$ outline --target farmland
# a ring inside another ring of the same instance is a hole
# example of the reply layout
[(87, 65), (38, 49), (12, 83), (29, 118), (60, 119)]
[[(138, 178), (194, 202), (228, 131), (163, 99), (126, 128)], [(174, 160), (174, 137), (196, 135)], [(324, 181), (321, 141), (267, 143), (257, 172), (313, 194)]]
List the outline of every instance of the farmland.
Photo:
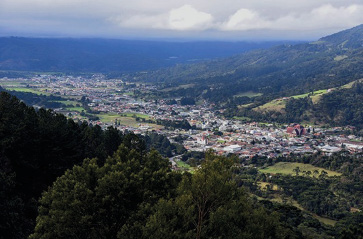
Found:
[(316, 173), (316, 169), (320, 174), (323, 170), (328, 173), (326, 174), (330, 177), (331, 176), (339, 176), (342, 174), (340, 173), (329, 170), (313, 166), (314, 165), (300, 163), (284, 162), (279, 162), (272, 166), (260, 169), (259, 170), (260, 172), (274, 174), (297, 175), (294, 171), (298, 166), (300, 170), (300, 175), (303, 175), (304, 170), (306, 172), (310, 171), (311, 172), (310, 176), (313, 177), (313, 176), (317, 176), (317, 174), (314, 175), (314, 170)]

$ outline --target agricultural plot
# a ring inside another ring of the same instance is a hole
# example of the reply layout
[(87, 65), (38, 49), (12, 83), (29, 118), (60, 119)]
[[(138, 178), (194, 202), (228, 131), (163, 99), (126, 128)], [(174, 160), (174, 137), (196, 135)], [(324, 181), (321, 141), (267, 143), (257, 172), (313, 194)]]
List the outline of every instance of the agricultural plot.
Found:
[[(314, 165), (300, 163), (284, 162), (280, 162), (272, 166), (261, 169), (259, 169), (259, 171), (265, 173), (276, 174), (280, 173), (281, 174), (292, 175), (296, 175), (296, 171), (293, 170), (297, 168), (298, 167), (299, 169), (299, 175), (308, 176), (312, 177), (317, 176), (323, 171), (327, 172), (327, 176), (341, 176), (341, 173), (336, 172), (329, 170), (313, 166)], [(310, 174), (307, 174), (303, 172), (307, 172), (310, 171)]]
[[(162, 126), (151, 123), (145, 123), (136, 121), (136, 118), (127, 116), (124, 116), (125, 114), (122, 116), (119, 115), (114, 113), (102, 113), (104, 114), (100, 114), (94, 115), (99, 117), (101, 122), (106, 123), (115, 123), (117, 119), (121, 126), (122, 125), (133, 127), (139, 127), (141, 123), (141, 125), (146, 125), (152, 127), (152, 129), (160, 129), (164, 127)], [(137, 114), (144, 117), (148, 116), (147, 115)]]
[(239, 94), (233, 96), (236, 97), (243, 97), (245, 96), (250, 98), (260, 96), (264, 94), (260, 93), (257, 93), (252, 91), (248, 91), (248, 92), (239, 93)]

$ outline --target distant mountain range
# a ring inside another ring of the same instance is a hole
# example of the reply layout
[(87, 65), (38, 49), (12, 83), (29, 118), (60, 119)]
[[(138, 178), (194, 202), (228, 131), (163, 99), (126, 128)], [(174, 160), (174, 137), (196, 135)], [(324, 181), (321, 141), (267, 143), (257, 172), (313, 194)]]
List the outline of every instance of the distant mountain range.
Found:
[(148, 74), (140, 74), (139, 79), (155, 82), (199, 84), (206, 85), (206, 88), (213, 91), (222, 90), (229, 88), (229, 94), (235, 95), (242, 92), (251, 91), (261, 92), (267, 94), (273, 92), (281, 92), (292, 95), (318, 89), (343, 85), (363, 77), (363, 24), (354, 28), (337, 33), (330, 36), (324, 37), (315, 42), (292, 45), (286, 44), (266, 49), (256, 50), (226, 58), (194, 64), (182, 65), (166, 69), (155, 71)]
[[(231, 117), (236, 116), (264, 121), (293, 122), (301, 122), (341, 126), (350, 124), (356, 126), (359, 130), (363, 128), (363, 82), (359, 79), (363, 79), (363, 24), (359, 26), (322, 38), (314, 42), (293, 45), (286, 44), (266, 49), (257, 50), (244, 53), (231, 57), (193, 64), (181, 65), (144, 74), (130, 75), (130, 79), (135, 79), (139, 81), (148, 81), (157, 83), (165, 88), (158, 96), (163, 98), (180, 97), (188, 97), (196, 99), (204, 99), (216, 103), (221, 108), (227, 110), (225, 115)], [(328, 89), (334, 88), (334, 93), (326, 93)], [(277, 99), (293, 97), (283, 102)]]
[(225, 57), (256, 49), (267, 48), (281, 44), (283, 42), (172, 42), (119, 40), (101, 39), (44, 39), (12, 37), (4, 37), (0, 39), (0, 70), (56, 72), (100, 72), (104, 73), (117, 72), (125, 72), (144, 71), (173, 66), (180, 63), (188, 63), (209, 60), (219, 57)]

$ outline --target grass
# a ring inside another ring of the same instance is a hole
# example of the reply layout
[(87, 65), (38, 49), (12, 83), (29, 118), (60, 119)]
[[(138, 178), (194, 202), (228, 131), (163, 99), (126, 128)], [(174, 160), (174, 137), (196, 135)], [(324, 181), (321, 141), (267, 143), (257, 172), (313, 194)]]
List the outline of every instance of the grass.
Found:
[(122, 115), (126, 117), (134, 117), (143, 118), (147, 120), (151, 119), (150, 118), (150, 116), (148, 115), (137, 113), (123, 113)]
[(272, 190), (277, 191), (279, 190), (279, 187), (276, 185), (265, 182), (257, 182), (258, 186), (263, 190), (266, 190), (267, 189), (267, 185), (268, 185), (272, 186)]
[(80, 113), (81, 112), (83, 111), (81, 110), (86, 111), (83, 107), (67, 107), (66, 109), (70, 111), (76, 111)]
[(260, 93), (257, 93), (252, 91), (248, 91), (248, 92), (239, 93), (239, 94), (233, 96), (236, 97), (243, 97), (245, 96), (250, 98), (260, 96), (264, 94)]
[(250, 106), (254, 103), (247, 103), (249, 104), (239, 105), (238, 108), (240, 109), (241, 108), (245, 108)]
[(336, 226), (335, 225), (338, 221), (331, 219), (319, 216), (315, 214), (312, 214), (314, 218), (315, 218), (321, 222), (321, 223), (332, 226)]
[(22, 84), (26, 84), (25, 83), (17, 81), (0, 81), (0, 85), (4, 87), (5, 88), (11, 86), (9, 87), (14, 86), (20, 87)]
[(31, 93), (40, 95), (41, 94), (45, 95), (49, 95), (49, 93), (38, 91), (40, 90), (35, 90), (31, 88), (15, 87), (7, 87), (9, 88), (5, 88), (8, 90), (22, 92), (29, 92)]
[[(338, 221), (324, 217), (319, 216), (305, 209), (295, 200), (294, 201), (291, 197), (287, 197), (289, 198), (286, 198), (286, 203), (295, 207), (301, 210), (309, 213), (316, 219), (320, 222), (327, 225), (334, 226)], [(254, 195), (255, 196), (256, 196), (258, 200), (268, 200), (272, 202), (283, 204), (284, 203), (282, 197), (278, 194), (273, 194), (273, 198), (264, 198)]]
[(143, 125), (147, 125), (153, 128), (154, 129), (160, 129), (164, 127), (162, 126), (151, 123), (137, 122), (135, 118), (125, 116), (121, 116), (115, 113), (103, 113), (95, 115), (99, 117), (101, 122), (106, 123), (114, 123), (116, 119), (120, 122), (121, 125), (138, 128), (140, 124)]
[(349, 57), (346, 55), (339, 55), (335, 57), (334, 60), (336, 61), (340, 61), (345, 59)]
[(190, 171), (188, 172), (193, 173), (195, 172), (195, 168), (190, 166), (190, 165), (184, 162), (185, 161), (178, 160), (176, 161), (175, 161), (177, 165), (177, 167), (185, 170), (186, 171)]
[(286, 105), (286, 101), (284, 100), (274, 100), (262, 105), (255, 108), (253, 108), (253, 110), (260, 111), (266, 111), (264, 110), (273, 111), (277, 111), (282, 112)]
[[(253, 108), (253, 110), (258, 111), (277, 111), (282, 112), (284, 109), (286, 105), (286, 100), (281, 100), (275, 99), (263, 105)], [(311, 99), (314, 104), (317, 104), (322, 96), (329, 93), (327, 89), (324, 89), (320, 90), (314, 91), (312, 95), (310, 95)], [(361, 80), (354, 81), (344, 85), (340, 87), (334, 88), (331, 90), (345, 89), (353, 88), (352, 87), (355, 82), (362, 82), (363, 80), (363, 79), (359, 79)], [(292, 96), (290, 97), (296, 99), (308, 97), (308, 95), (312, 93), (310, 92), (308, 93)], [(245, 104), (247, 105), (242, 105), (238, 107), (240, 108), (247, 107), (251, 104)]]
[(191, 167), (191, 166), (183, 161), (179, 160), (177, 161), (176, 162), (177, 166), (181, 168), (183, 168), (190, 169)]
[[(314, 91), (312, 95), (310, 96), (314, 97), (313, 96), (322, 94), (327, 93), (327, 90), (325, 89), (323, 90)], [(299, 95), (292, 96), (292, 98), (296, 99), (308, 97), (307, 96), (312, 93), (310, 92), (308, 93), (307, 93)]]
[(242, 117), (234, 116), (233, 119), (245, 121), (243, 120), (246, 120), (248, 121), (252, 119), (248, 117)]
[(328, 176), (339, 176), (342, 174), (337, 172), (325, 169), (308, 164), (299, 163), (287, 162), (279, 162), (272, 166), (261, 169), (258, 170), (263, 173), (279, 174), (277, 173), (288, 175), (296, 175), (296, 173), (292, 170), (299, 166), (300, 171), (299, 175), (303, 175), (302, 171), (311, 171), (311, 173), (310, 177), (313, 177), (314, 173), (313, 172), (318, 169), (319, 173), (323, 170), (328, 173)]
[(191, 88), (195, 86), (195, 84), (183, 84), (185, 85), (180, 85), (175, 87), (171, 87), (160, 90), (160, 91), (164, 92), (167, 92), (176, 90), (181, 89), (186, 89)]

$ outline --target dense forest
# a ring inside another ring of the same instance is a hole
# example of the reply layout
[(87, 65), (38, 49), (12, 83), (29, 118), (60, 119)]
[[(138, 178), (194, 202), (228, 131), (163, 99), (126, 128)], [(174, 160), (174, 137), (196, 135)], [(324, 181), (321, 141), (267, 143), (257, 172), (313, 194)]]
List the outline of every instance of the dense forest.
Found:
[(0, 148), (1, 198), (0, 207), (2, 212), (0, 218), (1, 238), (23, 238), (33, 230), (35, 217), (37, 213), (37, 200), (43, 191), (68, 169), (82, 163), (83, 159), (97, 157), (100, 163), (104, 162), (108, 156), (113, 154), (121, 143), (129, 147), (136, 142), (140, 142), (139, 149), (156, 149), (165, 156), (174, 152), (183, 153), (185, 149), (179, 144), (171, 144), (165, 136), (152, 134), (144, 136), (137, 136), (129, 133), (125, 134), (112, 127), (103, 130), (97, 125), (90, 125), (85, 122), (76, 122), (52, 111), (42, 108), (38, 110), (28, 106), (15, 97), (5, 92), (0, 92)]

